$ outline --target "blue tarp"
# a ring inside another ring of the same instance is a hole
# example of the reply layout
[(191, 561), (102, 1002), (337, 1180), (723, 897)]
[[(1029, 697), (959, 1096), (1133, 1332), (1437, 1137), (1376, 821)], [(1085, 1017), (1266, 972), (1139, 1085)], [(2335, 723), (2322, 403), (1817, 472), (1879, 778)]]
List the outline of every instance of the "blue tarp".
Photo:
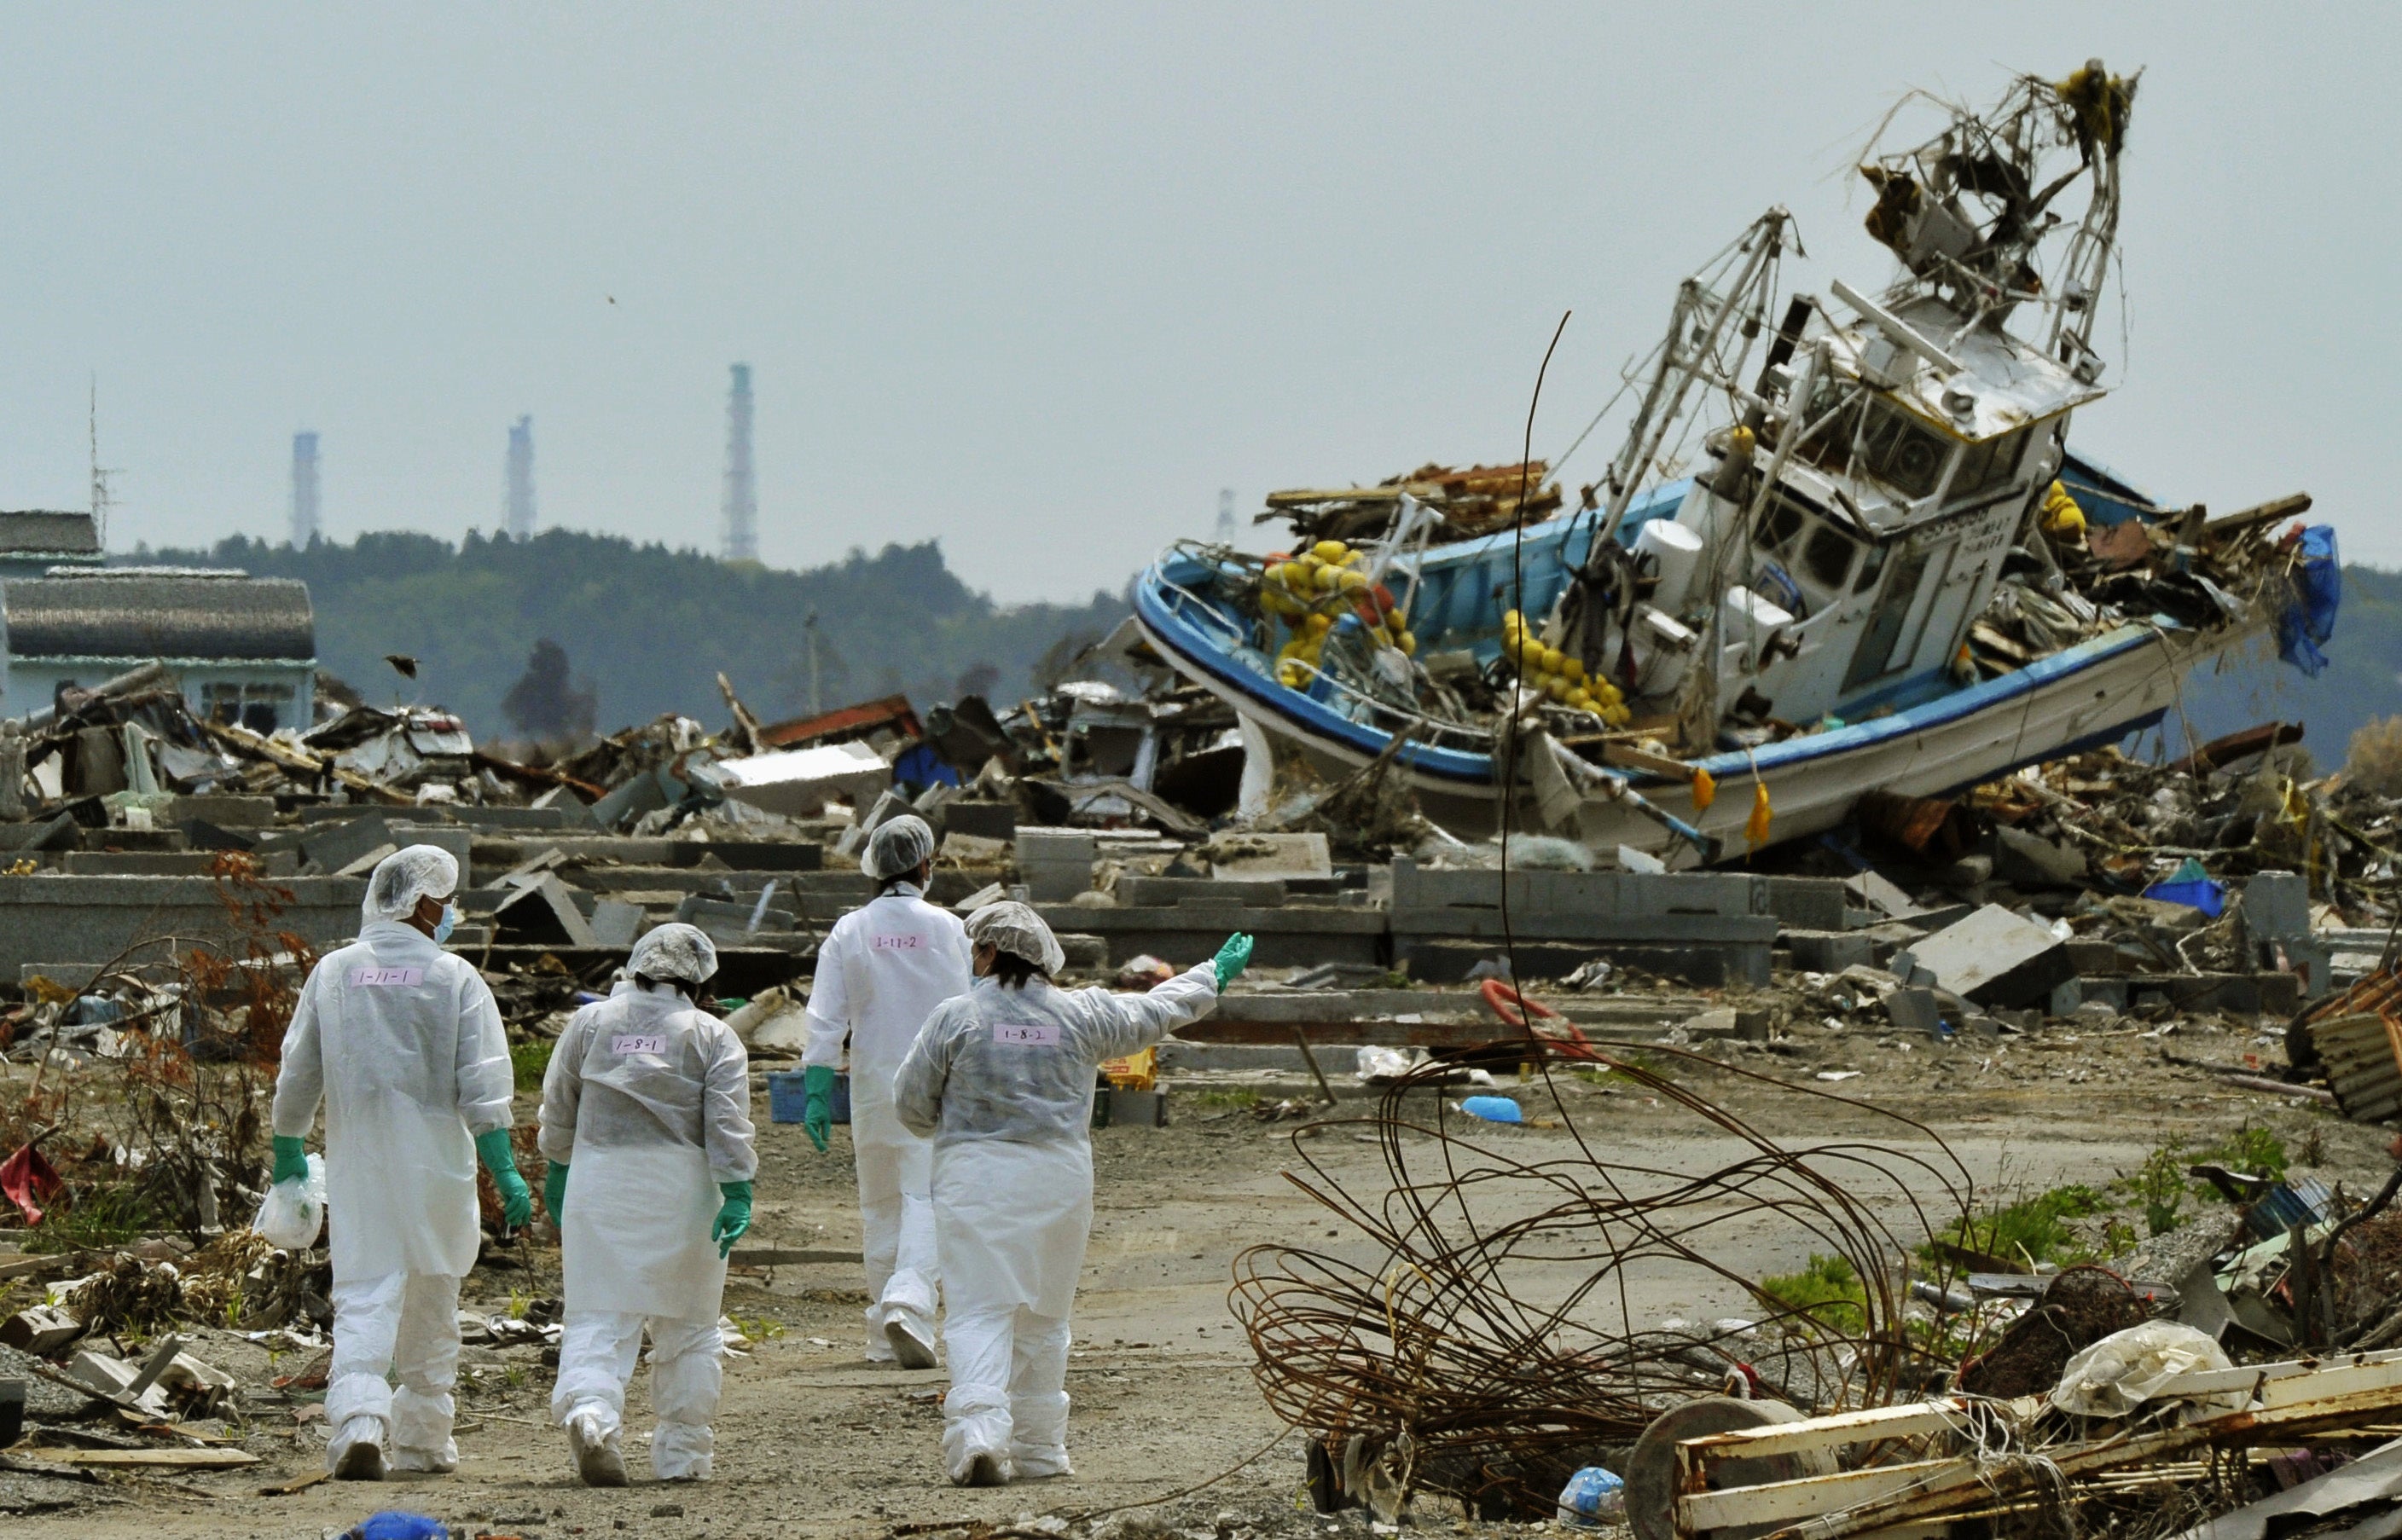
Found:
[(2331, 639), (2340, 601), (2341, 582), (2335, 530), (2330, 525), (2308, 526), (2301, 534), (2293, 600), (2279, 618), (2279, 652), (2282, 658), (2313, 678), (2321, 672), (2328, 661), (2321, 647)]
[(895, 759), (892, 768), (893, 780), (915, 795), (933, 784), (958, 788), (962, 782), (958, 771), (939, 757), (930, 746), (921, 742), (912, 746)]

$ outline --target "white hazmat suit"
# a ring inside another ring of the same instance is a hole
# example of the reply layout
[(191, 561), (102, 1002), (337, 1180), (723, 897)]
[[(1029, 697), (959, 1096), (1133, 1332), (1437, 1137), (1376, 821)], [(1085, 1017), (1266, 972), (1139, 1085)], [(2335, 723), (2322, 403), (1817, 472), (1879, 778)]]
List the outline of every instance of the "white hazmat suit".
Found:
[[(896, 1327), (931, 1354), (940, 1275), (930, 1192), (932, 1146), (899, 1121), (893, 1107), (892, 1077), (935, 1006), (968, 990), (973, 972), (965, 931), (958, 916), (924, 901), (919, 887), (904, 880), (835, 923), (818, 954), (808, 1015), (810, 1029), (804, 1065), (835, 1066), (848, 1040), (850, 1061), (851, 1127), (861, 1214), (865, 1280), (867, 1356), (880, 1362), (895, 1357)], [(932, 851), (932, 832), (920, 819), (904, 816), (878, 827), (862, 863), (868, 875), (886, 881), (914, 871)]]
[[(932, 1197), (948, 1312), (945, 1333), (952, 1382), (945, 1402), (944, 1463), (953, 1481), (973, 1480), (979, 1460), (1000, 1479), (1068, 1475), (1064, 1380), (1070, 1341), (1068, 1319), (1089, 1233), (1093, 1193), (1089, 1132), (1097, 1068), (1102, 1061), (1138, 1052), (1211, 1009), (1218, 996), (1217, 974), (1204, 963), (1140, 996), (1062, 991), (1040, 977), (1013, 987), (988, 976), (933, 1012), (895, 1077), (895, 1107), (903, 1124), (933, 1140)], [(1058, 966), (1058, 944), (1029, 909), (1007, 903), (998, 927), (971, 916), (970, 934), (1048, 968)]]
[(455, 1315), (459, 1284), (480, 1252), (475, 1136), (511, 1126), (513, 1071), (500, 1013), (477, 969), (402, 920), (422, 897), (447, 897), (456, 886), (456, 860), (437, 847), (412, 846), (387, 859), (371, 877), (359, 940), (322, 957), (303, 985), (284, 1040), (271, 1118), (274, 1134), (293, 1139), (307, 1135), (323, 1103), (335, 1331), (325, 1406), (331, 1469), (363, 1437), (389, 1443), (397, 1469), (441, 1471), (455, 1467), (452, 1388), (460, 1342)]
[(722, 1368), (720, 1313), (726, 1264), (711, 1234), (724, 1183), (749, 1182), (756, 1173), (746, 1052), (732, 1031), (664, 982), (640, 986), (634, 976), (701, 983), (716, 970), (713, 946), (695, 927), (670, 924), (642, 937), (610, 998), (579, 1009), (561, 1034), (545, 1077), (539, 1142), (546, 1161), (569, 1167), (561, 1219), (566, 1311), (551, 1411), (579, 1451), (602, 1449), (621, 1482), (624, 1397), (647, 1325), (652, 1343), (653, 1468), (660, 1479), (703, 1479), (711, 1473)]

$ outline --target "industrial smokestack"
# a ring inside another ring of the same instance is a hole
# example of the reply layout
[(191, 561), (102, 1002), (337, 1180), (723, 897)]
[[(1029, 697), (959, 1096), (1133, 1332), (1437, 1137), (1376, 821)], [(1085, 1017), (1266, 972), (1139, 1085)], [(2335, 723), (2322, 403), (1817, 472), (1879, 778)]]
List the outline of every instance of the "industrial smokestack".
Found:
[(318, 452), (319, 434), (314, 432), (298, 432), (293, 437), (291, 504), (291, 538), (294, 547), (305, 549), (320, 533), (320, 488)]
[(727, 561), (758, 559), (757, 510), (752, 451), (753, 406), (750, 365), (737, 363), (731, 366), (732, 380), (727, 411), (727, 447), (723, 500), (723, 556)]
[(533, 481), (533, 453), (530, 415), (520, 417), (509, 431), (505, 470), (505, 529), (513, 539), (525, 540), (532, 535), (536, 517)]

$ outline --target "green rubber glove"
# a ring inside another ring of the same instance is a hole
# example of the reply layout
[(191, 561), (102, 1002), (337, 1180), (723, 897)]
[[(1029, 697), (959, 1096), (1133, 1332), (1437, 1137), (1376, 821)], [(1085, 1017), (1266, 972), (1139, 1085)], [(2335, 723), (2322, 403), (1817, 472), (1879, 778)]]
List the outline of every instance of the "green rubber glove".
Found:
[(831, 1066), (818, 1065), (805, 1066), (805, 1087), (804, 1129), (820, 1153), (828, 1149), (831, 1126), (831, 1096), (836, 1074)]
[(1214, 958), (1218, 988), (1221, 993), (1246, 969), (1253, 950), (1254, 937), (1238, 932), (1231, 935)]
[(563, 1207), (570, 1168), (568, 1162), (549, 1161), (546, 1164), (545, 1182), (544, 1199), (545, 1206), (554, 1224), (563, 1224)]
[(278, 1185), (290, 1180), (305, 1180), (308, 1174), (304, 1144), (300, 1138), (276, 1135), (271, 1137), (273, 1162), (271, 1184)]
[(529, 1223), (533, 1213), (531, 1190), (516, 1168), (509, 1130), (502, 1127), (477, 1136), (474, 1144), (484, 1164), (491, 1174), (502, 1199), (504, 1222), (512, 1231)]
[(712, 1224), (711, 1238), (718, 1245), (722, 1259), (728, 1256), (736, 1241), (749, 1230), (752, 1217), (752, 1183), (748, 1181), (719, 1183), (724, 1202)]

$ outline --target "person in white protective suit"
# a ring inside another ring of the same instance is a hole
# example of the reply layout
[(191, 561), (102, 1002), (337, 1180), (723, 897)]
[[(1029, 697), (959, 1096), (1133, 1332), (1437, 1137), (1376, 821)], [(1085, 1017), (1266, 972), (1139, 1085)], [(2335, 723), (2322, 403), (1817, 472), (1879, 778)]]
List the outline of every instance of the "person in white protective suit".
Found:
[(647, 1326), (652, 1345), (653, 1470), (663, 1480), (704, 1480), (711, 1473), (722, 1371), (721, 1306), (728, 1251), (749, 1226), (756, 1158), (749, 1109), (748, 1055), (730, 1027), (695, 1005), (694, 995), (717, 970), (713, 943), (694, 926), (668, 923), (642, 936), (610, 997), (578, 1010), (561, 1034), (545, 1077), (539, 1143), (546, 1161), (545, 1202), (562, 1234), (565, 1308), (552, 1415), (565, 1428), (578, 1474), (588, 1486), (626, 1485), (621, 1438), (625, 1396)]
[(966, 922), (977, 977), (970, 992), (946, 1002), (929, 1017), (894, 1079), (895, 1108), (905, 1126), (933, 1140), (932, 1200), (947, 1308), (945, 1334), (951, 1371), (942, 1452), (953, 1482), (981, 1486), (1071, 1473), (1065, 1444), (1070, 1310), (1089, 1235), (1093, 1191), (1089, 1129), (1097, 1066), (1105, 1060), (1138, 1052), (1208, 1011), (1249, 958), (1251, 937), (1233, 935), (1217, 956), (1138, 997), (1094, 989), (1068, 994), (1049, 983), (1065, 959), (1047, 925), (1027, 905), (1008, 901), (980, 908)]
[(935, 841), (924, 820), (905, 814), (877, 826), (862, 859), (862, 871), (883, 886), (875, 900), (838, 920), (819, 950), (808, 1011), (810, 1037), (805, 1054), (805, 1129), (820, 1151), (827, 1148), (835, 1069), (848, 1041), (851, 1066), (851, 1130), (862, 1222), (868, 1358), (917, 1369), (933, 1367), (939, 1272), (931, 1197), (932, 1146), (901, 1123), (893, 1109), (892, 1077), (934, 1007), (969, 990), (972, 970), (966, 934), (958, 917), (923, 901)]
[(307, 1176), (304, 1141), (323, 1103), (335, 1325), (325, 1407), (329, 1468), (338, 1478), (380, 1479), (388, 1469), (443, 1472), (456, 1468), (452, 1390), (460, 1341), (455, 1314), (460, 1280), (475, 1264), (481, 1246), (475, 1163), (480, 1155), (500, 1191), (508, 1226), (529, 1221), (532, 1205), (509, 1148), (514, 1073), (495, 1000), (474, 965), (441, 949), (456, 922), (457, 861), (440, 847), (413, 845), (385, 859), (371, 873), (358, 941), (322, 956), (301, 989), (283, 1043), (271, 1119), (275, 1182)]

